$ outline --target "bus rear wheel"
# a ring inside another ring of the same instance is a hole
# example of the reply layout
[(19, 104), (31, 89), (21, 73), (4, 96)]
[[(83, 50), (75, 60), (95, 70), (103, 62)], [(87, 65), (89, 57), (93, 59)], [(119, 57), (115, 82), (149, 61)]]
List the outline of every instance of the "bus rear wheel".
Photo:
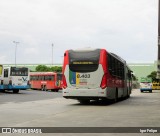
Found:
[(2, 93), (5, 93), (5, 90), (4, 89), (0, 91), (4, 92)]
[(13, 89), (13, 93), (19, 93), (19, 89), (15, 89), (14, 91)]
[(43, 88), (44, 91), (47, 91), (47, 87), (45, 85)]
[(114, 101), (116, 103), (118, 100), (118, 89), (116, 89)]
[(60, 90), (58, 89), (51, 89), (52, 92), (58, 92)]
[(127, 88), (127, 98), (130, 98), (130, 93)]

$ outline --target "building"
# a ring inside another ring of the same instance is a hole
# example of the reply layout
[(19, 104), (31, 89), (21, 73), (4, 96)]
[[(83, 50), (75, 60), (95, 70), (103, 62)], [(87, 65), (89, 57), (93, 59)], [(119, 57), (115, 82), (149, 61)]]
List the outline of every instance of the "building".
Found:
[(130, 68), (130, 69), (133, 71), (134, 75), (138, 78), (139, 82), (141, 77), (145, 77), (149, 75), (151, 72), (156, 71), (157, 71), (157, 62), (156, 61), (153, 63), (130, 63), (128, 64)]

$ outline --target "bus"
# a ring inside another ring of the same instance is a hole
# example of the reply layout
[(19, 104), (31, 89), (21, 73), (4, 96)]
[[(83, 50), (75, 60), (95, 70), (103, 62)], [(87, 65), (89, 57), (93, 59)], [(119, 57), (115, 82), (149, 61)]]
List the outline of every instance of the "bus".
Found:
[(49, 72), (31, 72), (30, 75), (30, 79), (31, 89), (39, 89), (43, 91), (45, 91), (49, 90), (57, 92), (62, 89), (62, 75), (61, 73)]
[(3, 91), (4, 90), (3, 83), (3, 65), (0, 65), (0, 90)]
[(153, 81), (152, 84), (152, 90), (160, 90), (160, 82), (158, 81)]
[(3, 73), (3, 82), (4, 90), (10, 90), (8, 91), (12, 90), (14, 94), (15, 93), (19, 93), (19, 90), (25, 90), (30, 88), (29, 81), (29, 69), (26, 67), (6, 67), (8, 68), (4, 68)]
[(140, 82), (140, 90), (141, 92), (148, 91), (151, 93), (152, 93), (152, 79), (150, 78), (145, 77), (141, 77)]
[(63, 76), (63, 97), (69, 99), (76, 99), (81, 103), (89, 103), (91, 99), (92, 100), (105, 100), (107, 99), (112, 100), (116, 102), (120, 97), (126, 98), (130, 97), (131, 92), (132, 88), (132, 72), (127, 65), (125, 60), (115, 54), (111, 53), (104, 49), (83, 49), (81, 50), (68, 50), (64, 53), (63, 72), (62, 70)]

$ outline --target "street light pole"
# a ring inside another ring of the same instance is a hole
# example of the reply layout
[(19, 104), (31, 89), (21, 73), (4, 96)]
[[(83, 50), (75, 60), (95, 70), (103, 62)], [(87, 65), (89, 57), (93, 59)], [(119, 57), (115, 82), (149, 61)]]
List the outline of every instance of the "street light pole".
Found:
[(52, 44), (52, 66), (53, 64), (53, 50), (54, 44)]
[(13, 41), (14, 44), (15, 42), (15, 67), (16, 65), (16, 58), (17, 50), (17, 46), (19, 43), (20, 42)]

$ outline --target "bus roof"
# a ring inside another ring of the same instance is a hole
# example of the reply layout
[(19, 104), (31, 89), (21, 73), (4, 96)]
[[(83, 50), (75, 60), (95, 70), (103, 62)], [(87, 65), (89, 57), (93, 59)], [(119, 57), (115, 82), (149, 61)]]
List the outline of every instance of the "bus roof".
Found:
[(117, 55), (113, 53), (110, 53), (110, 55), (114, 56), (116, 58), (120, 61), (124, 63), (126, 63), (126, 61)]
[(53, 75), (58, 74), (60, 73), (52, 72), (30, 72), (30, 75)]
[(152, 82), (152, 79), (150, 78), (145, 77), (141, 77), (140, 83), (141, 82)]

